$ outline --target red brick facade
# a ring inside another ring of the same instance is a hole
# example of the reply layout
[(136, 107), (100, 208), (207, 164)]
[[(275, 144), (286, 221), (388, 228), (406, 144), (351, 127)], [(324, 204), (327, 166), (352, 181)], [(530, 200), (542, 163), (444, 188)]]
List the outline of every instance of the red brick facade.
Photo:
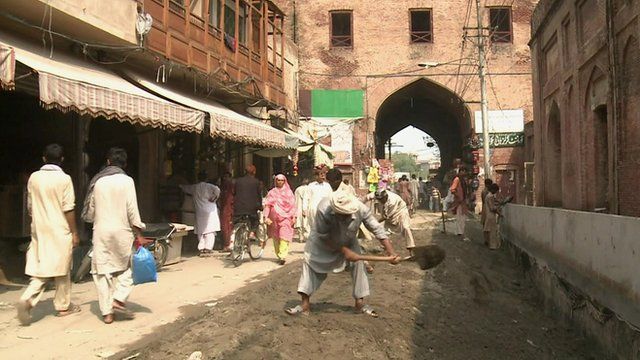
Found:
[[(358, 1), (316, 0), (295, 3), (296, 24), (293, 30), (299, 47), (300, 77), (299, 89), (361, 89), (365, 91), (364, 110), (365, 118), (358, 123), (354, 131), (354, 164), (352, 168), (355, 185), (359, 184), (360, 170), (371, 163), (371, 158), (380, 154), (382, 142), (404, 126), (413, 125), (432, 135), (441, 149), (443, 166), (449, 166), (451, 158), (460, 156), (462, 142), (473, 126), (474, 111), (480, 110), (479, 82), (477, 75), (477, 52), (470, 36), (462, 48), (463, 27), (476, 26), (475, 5), (468, 10), (469, 0), (446, 1)], [(495, 43), (487, 47), (488, 72), (492, 75), (488, 87), (489, 110), (510, 109), (523, 109), (525, 122), (532, 121), (531, 70), (530, 54), (527, 44), (530, 38), (530, 20), (536, 0), (517, 0), (512, 3), (513, 42), (509, 43)], [(494, 149), (493, 154), (494, 176), (507, 178), (515, 194), (522, 188), (524, 147)], [(331, 10), (351, 10), (353, 18), (353, 46), (348, 48), (332, 47), (330, 41), (330, 15)], [(430, 9), (432, 14), (433, 43), (412, 43), (410, 35), (410, 8)], [(417, 64), (426, 61), (452, 64), (419, 71)], [(491, 0), (481, 2), (487, 7), (504, 5), (504, 1)], [(483, 7), (485, 27), (489, 22), (489, 12)], [(413, 86), (414, 90), (403, 95), (403, 91)], [(468, 31), (466, 35), (475, 36), (477, 32)]]
[(632, 216), (640, 216), (640, 193), (635, 191), (640, 160), (640, 49), (638, 41), (640, 30), (638, 19), (640, 4), (634, 1), (618, 0), (587, 0), (579, 2), (544, 0), (537, 6), (532, 19), (532, 38), (531, 43), (533, 70), (535, 168), (535, 198), (538, 205), (559, 207), (589, 211), (599, 211)]

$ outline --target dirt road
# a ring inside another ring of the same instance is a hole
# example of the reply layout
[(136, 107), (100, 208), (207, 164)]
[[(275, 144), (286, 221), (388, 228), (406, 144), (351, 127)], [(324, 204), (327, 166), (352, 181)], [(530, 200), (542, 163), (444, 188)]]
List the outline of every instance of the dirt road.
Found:
[[(117, 321), (110, 325), (102, 324), (95, 287), (92, 280), (72, 286), (72, 301), (82, 307), (82, 312), (65, 318), (56, 318), (52, 303), (53, 291), (46, 292), (41, 302), (33, 311), (33, 323), (27, 327), (21, 327), (17, 320), (14, 305), (24, 290), (23, 286), (0, 286), (0, 359), (63, 359), (67, 360), (107, 358), (122, 350), (125, 345), (142, 338), (148, 338), (156, 327), (178, 320), (196, 304), (214, 301), (231, 293), (239, 288), (257, 281), (261, 276), (278, 267), (272, 248), (268, 247), (264, 258), (259, 261), (249, 261), (236, 268), (220, 254), (210, 258), (187, 257), (179, 264), (167, 266), (159, 274), (158, 283), (140, 285), (135, 287), (130, 298), (130, 308), (136, 312), (136, 319), (129, 321)], [(292, 258), (300, 257), (303, 244), (294, 243)]]
[(420, 271), (414, 264), (406, 263), (395, 266), (379, 263), (370, 279), (373, 294), (368, 301), (381, 315), (377, 319), (352, 312), (349, 273), (331, 274), (313, 299), (312, 315), (291, 317), (282, 310), (299, 302), (295, 291), (300, 272), (300, 263), (293, 263), (272, 273), (264, 280), (250, 285), (208, 307), (203, 305), (191, 307), (184, 319), (157, 329), (153, 337), (139, 342), (114, 358), (118, 359), (137, 354), (137, 359), (186, 359), (193, 351), (201, 351), (206, 359), (537, 359), (602, 359), (607, 357), (578, 334), (543, 313), (533, 288), (521, 275), (505, 250), (491, 252), (481, 244), (479, 232), (472, 234), (473, 242), (463, 242), (449, 234), (441, 234), (437, 226), (437, 216), (419, 212), (413, 220), (418, 246), (432, 240), (446, 249), (447, 257), (439, 267), (427, 272)]

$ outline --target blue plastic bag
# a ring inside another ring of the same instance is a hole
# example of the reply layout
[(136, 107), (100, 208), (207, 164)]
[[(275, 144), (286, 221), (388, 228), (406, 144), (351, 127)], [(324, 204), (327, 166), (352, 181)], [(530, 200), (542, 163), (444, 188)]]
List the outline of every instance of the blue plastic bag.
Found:
[(153, 254), (150, 251), (143, 247), (140, 247), (133, 256), (132, 261), (132, 273), (133, 281), (134, 285), (157, 281), (157, 273), (155, 261)]

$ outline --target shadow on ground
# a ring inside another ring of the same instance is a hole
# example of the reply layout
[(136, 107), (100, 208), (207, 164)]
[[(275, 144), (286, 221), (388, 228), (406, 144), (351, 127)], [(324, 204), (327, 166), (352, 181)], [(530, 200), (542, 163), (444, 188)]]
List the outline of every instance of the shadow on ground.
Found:
[[(312, 298), (312, 314), (292, 317), (284, 313), (284, 308), (299, 303), (296, 287), (300, 274), (300, 262), (292, 263), (224, 298), (191, 307), (182, 320), (158, 328), (154, 333), (113, 358), (117, 360), (138, 353), (137, 359), (186, 359), (193, 351), (201, 351), (206, 359), (517, 359), (600, 359), (604, 357), (583, 338), (543, 314), (532, 288), (519, 272), (507, 253), (502, 251), (491, 252), (475, 239), (480, 239), (478, 231), (471, 228), (472, 242), (462, 242), (454, 236), (441, 234), (435, 224), (439, 219), (434, 215), (419, 212), (417, 222), (422, 221), (415, 233), (418, 245), (435, 242), (447, 250), (447, 257), (440, 267), (424, 272), (411, 262), (394, 266), (384, 263), (376, 265), (374, 274), (370, 276), (372, 295), (367, 301), (381, 314), (378, 319), (353, 312), (351, 293), (351, 278), (349, 273), (330, 274), (320, 290)], [(395, 247), (403, 248), (400, 239), (394, 238)]]

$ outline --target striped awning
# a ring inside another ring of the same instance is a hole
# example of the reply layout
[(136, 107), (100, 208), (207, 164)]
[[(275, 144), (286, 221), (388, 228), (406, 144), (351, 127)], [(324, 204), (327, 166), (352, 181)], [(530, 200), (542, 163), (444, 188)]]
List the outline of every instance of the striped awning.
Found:
[(214, 137), (219, 137), (246, 144), (278, 149), (294, 149), (298, 146), (297, 142), (284, 132), (260, 121), (238, 113), (210, 99), (200, 98), (195, 95), (187, 94), (171, 89), (132, 73), (125, 74), (143, 88), (153, 93), (176, 102), (176, 103), (206, 112), (210, 117), (210, 134)]
[(205, 115), (203, 112), (170, 102), (143, 90), (107, 69), (55, 51), (51, 54), (41, 47), (37, 47), (23, 41), (14, 39), (0, 32), (0, 83), (4, 89), (12, 89), (14, 85), (15, 71), (15, 60), (37, 71), (39, 79), (39, 95), (42, 105), (48, 109), (55, 108), (64, 112), (71, 111), (96, 117), (100, 116), (152, 127), (195, 132), (203, 132)]

